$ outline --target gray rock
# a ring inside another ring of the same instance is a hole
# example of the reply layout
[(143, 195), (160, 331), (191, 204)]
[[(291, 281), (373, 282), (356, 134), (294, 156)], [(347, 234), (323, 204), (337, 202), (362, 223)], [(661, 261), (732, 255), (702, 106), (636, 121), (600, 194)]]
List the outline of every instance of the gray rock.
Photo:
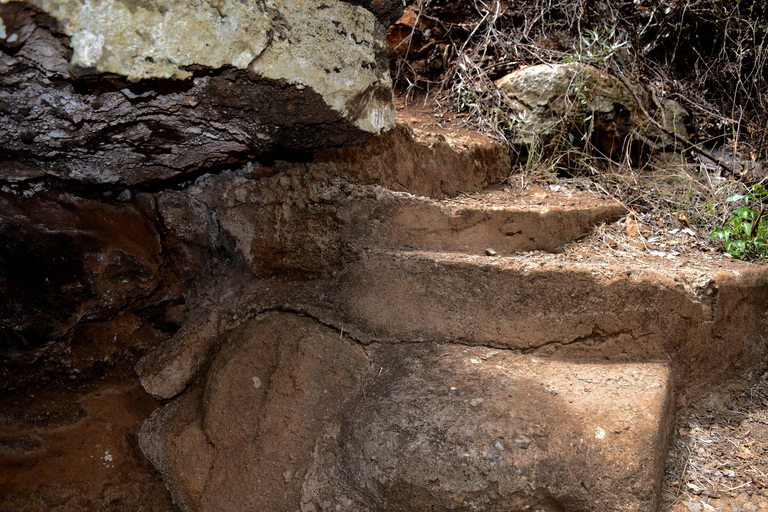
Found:
[(578, 142), (586, 135), (594, 147), (606, 156), (619, 160), (627, 154), (636, 159), (641, 155), (666, 151), (679, 151), (683, 149), (675, 139), (650, 122), (646, 112), (664, 128), (686, 140), (687, 136), (684, 120), (689, 114), (673, 100), (657, 100), (640, 86), (627, 83), (590, 65), (578, 62), (556, 65), (545, 64), (526, 67), (512, 73), (497, 81), (497, 85), (508, 97), (518, 112), (516, 143), (521, 147), (523, 154), (529, 147)]
[(162, 222), (170, 231), (172, 235), (182, 241), (208, 247), (214, 247), (218, 240), (218, 226), (211, 213), (206, 206), (183, 192), (175, 191), (163, 191), (157, 195), (157, 205)]
[(360, 143), (394, 125), (394, 105), (386, 55), (387, 50), (384, 29), (370, 11), (335, 0), (311, 1), (218, 2), (203, 0), (140, 2), (113, 0), (92, 5), (61, 0), (14, 1), (0, 4), (5, 37), (0, 40), (0, 48), (14, 50), (0, 54), (0, 175), (19, 180), (48, 175), (88, 182), (133, 184), (158, 179), (229, 161), (242, 155), (287, 148), (306, 150)]

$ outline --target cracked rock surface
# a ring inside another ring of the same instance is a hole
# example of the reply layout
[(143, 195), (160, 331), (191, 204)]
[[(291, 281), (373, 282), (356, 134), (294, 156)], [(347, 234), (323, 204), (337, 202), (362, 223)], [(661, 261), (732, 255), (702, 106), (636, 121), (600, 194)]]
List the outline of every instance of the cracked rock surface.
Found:
[(270, 313), (255, 318), (231, 334), (228, 345), (216, 355), (206, 379), (167, 407), (156, 411), (142, 427), (140, 438), (142, 450), (163, 475), (177, 505), (186, 511), (246, 510), (279, 512), (299, 510), (302, 483), (311, 459), (317, 434), (325, 423), (336, 421), (341, 404), (349, 397), (360, 392), (362, 378), (370, 369), (363, 350), (340, 339), (338, 333), (308, 318), (283, 313)]
[(233, 509), (283, 511), (422, 510), (431, 506), (446, 510), (501, 511), (537, 507), (555, 511), (652, 510), (658, 502), (671, 413), (669, 370), (666, 364), (588, 365), (539, 360), (504, 350), (446, 344), (374, 345), (364, 351), (311, 318), (283, 313), (268, 313), (251, 320), (231, 334), (229, 344), (216, 355), (207, 376), (144, 423), (139, 439), (145, 454), (162, 473), (177, 505), (186, 511)]
[(22, 199), (0, 192), (0, 243), (3, 249), (0, 253), (0, 357), (10, 358), (26, 353), (29, 358), (58, 339), (70, 334), (81, 321), (98, 322), (113, 319), (120, 310), (137, 300), (150, 295), (160, 283), (161, 248), (159, 235), (153, 223), (144, 218), (138, 209), (129, 204), (109, 205), (63, 193), (48, 192), (31, 199)]
[(394, 125), (394, 105), (386, 55), (384, 28), (368, 10), (335, 0), (317, 1), (214, 2), (202, 0), (147, 2), (112, 0), (105, 2), (31, 1), (7, 1), (0, 4), (0, 49), (0, 147), (0, 172), (6, 180), (24, 180), (49, 175), (86, 182), (131, 184), (157, 180), (275, 150), (308, 150), (360, 143)]
[(507, 511), (511, 510), (586, 511), (652, 511), (658, 503), (671, 411), (669, 371), (665, 364), (609, 365), (545, 361), (507, 351), (447, 344), (412, 344), (405, 346), (374, 346), (368, 351), (375, 373), (367, 379), (365, 391), (353, 397), (345, 407), (342, 423), (326, 429), (313, 455), (313, 464), (303, 483), (302, 511), (363, 510), (418, 510)]

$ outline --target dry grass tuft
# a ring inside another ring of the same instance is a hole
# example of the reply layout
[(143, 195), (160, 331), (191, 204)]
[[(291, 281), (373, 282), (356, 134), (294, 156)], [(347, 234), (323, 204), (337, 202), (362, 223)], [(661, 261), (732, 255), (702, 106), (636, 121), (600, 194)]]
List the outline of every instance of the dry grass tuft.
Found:
[(400, 38), (391, 57), (397, 83), (407, 98), (430, 98), (443, 107), (456, 110), (464, 125), (509, 142), (514, 138), (516, 114), (494, 81), (524, 65), (570, 61), (588, 62), (626, 80), (644, 85), (657, 99), (674, 98), (692, 114), (688, 124), (691, 135), (683, 161), (639, 168), (635, 162), (611, 160), (592, 147), (586, 134), (579, 145), (567, 140), (567, 132), (546, 146), (509, 147), (519, 162), (510, 181), (549, 181), (554, 175), (587, 176), (638, 214), (655, 211), (658, 216), (678, 216), (681, 223), (705, 236), (728, 217), (727, 195), (766, 176), (755, 162), (768, 160), (768, 16), (768, 4), (763, 0), (692, 0), (681, 2), (646, 0), (620, 2), (576, 0), (528, 0), (514, 4), (506, 0), (469, 0), (461, 3), (444, 0), (415, 0), (409, 5), (410, 22), (390, 29), (392, 36), (397, 29)]

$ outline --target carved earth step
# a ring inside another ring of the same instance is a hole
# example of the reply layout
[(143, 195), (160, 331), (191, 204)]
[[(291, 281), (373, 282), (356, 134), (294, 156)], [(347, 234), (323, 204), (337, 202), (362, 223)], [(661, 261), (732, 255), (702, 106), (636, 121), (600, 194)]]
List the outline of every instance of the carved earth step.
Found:
[(735, 264), (728, 268), (717, 269), (648, 264), (627, 259), (614, 261), (598, 256), (580, 261), (566, 253), (555, 254), (529, 253), (505, 258), (428, 252), (367, 253), (359, 261), (346, 267), (337, 279), (313, 292), (323, 299), (318, 302), (305, 292), (306, 298), (295, 299), (302, 309), (330, 324), (341, 326), (353, 337), (364, 342), (456, 342), (520, 350), (575, 361), (609, 360), (618, 362), (671, 360), (680, 386), (715, 385), (762, 368), (767, 359), (763, 333), (768, 305), (768, 268)]
[[(413, 249), (484, 254), (488, 248), (502, 254), (532, 250), (552, 250), (592, 231), (596, 225), (613, 222), (626, 213), (619, 203), (596, 194), (570, 189), (543, 191), (520, 190), (516, 187), (496, 188), (451, 199), (439, 200), (389, 190), (379, 186), (353, 185), (344, 180), (321, 173), (293, 170), (276, 176), (259, 179), (232, 178), (227, 175), (212, 177), (195, 192), (194, 199), (213, 209), (223, 231), (235, 244), (236, 250), (255, 272), (264, 275), (299, 273), (318, 275), (342, 268), (346, 263), (359, 259), (361, 253), (384, 248), (408, 250)], [(195, 227), (174, 227), (178, 231), (190, 231)], [(291, 184), (287, 193), (282, 183)]]
[(436, 198), (452, 197), (466, 191), (476, 191), (500, 182), (509, 176), (512, 166), (507, 146), (487, 136), (464, 130), (453, 130), (445, 134), (436, 132), (411, 118), (404, 118), (402, 112), (397, 112), (395, 128), (374, 138), (365, 145), (319, 151), (315, 154), (314, 165), (317, 170), (350, 178), (357, 182), (382, 185), (393, 190)]
[(575, 190), (548, 191), (495, 187), (474, 194), (438, 201), (413, 196), (397, 198), (380, 220), (382, 241), (389, 247), (410, 248), (431, 251), (483, 254), (489, 249), (500, 254), (534, 250), (551, 251), (566, 243), (590, 233), (598, 224), (614, 222), (627, 213), (626, 209), (616, 201), (593, 193)]
[(373, 345), (364, 350), (341, 339), (338, 332), (308, 318), (286, 313), (268, 313), (252, 319), (232, 333), (207, 372), (189, 390), (152, 415), (140, 432), (141, 449), (160, 471), (177, 504), (185, 511), (403, 511), (443, 510), (466, 511), (538, 510), (575, 512), (617, 510), (650, 511), (657, 507), (671, 417), (670, 371), (666, 364), (578, 364), (554, 361), (486, 347), (428, 344)]
[(346, 405), (341, 428), (328, 430), (318, 448), (303, 487), (302, 511), (512, 511), (544, 510), (548, 512), (615, 511), (653, 511), (657, 509), (672, 416), (672, 406), (669, 368), (663, 364), (579, 364), (543, 360), (502, 350), (455, 345), (417, 344), (374, 347), (369, 352), (375, 372), (362, 393)]

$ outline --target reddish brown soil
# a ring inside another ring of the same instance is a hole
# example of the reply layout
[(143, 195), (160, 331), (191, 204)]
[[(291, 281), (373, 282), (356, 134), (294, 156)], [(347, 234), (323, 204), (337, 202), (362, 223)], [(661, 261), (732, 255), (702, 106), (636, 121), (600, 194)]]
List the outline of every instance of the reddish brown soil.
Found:
[(37, 389), (0, 400), (0, 512), (33, 511), (176, 511), (158, 473), (144, 457), (139, 449), (136, 436), (141, 422), (160, 404), (143, 391), (136, 376), (126, 371), (126, 375), (92, 383), (81, 389), (69, 389), (64, 386)]
[[(147, 395), (130, 369), (108, 379), (95, 381), (85, 387), (63, 384), (43, 386), (0, 399), (0, 512), (35, 511), (177, 511), (159, 474), (143, 456), (135, 439), (140, 423), (162, 404)], [(724, 397), (722, 391), (714, 404), (682, 404), (667, 465), (662, 511), (677, 512), (717, 510), (727, 512), (768, 511), (768, 427), (768, 386), (758, 380), (747, 392), (750, 400)], [(669, 226), (651, 217), (608, 224), (580, 242), (566, 245), (556, 254), (536, 254), (537, 261), (577, 262), (598, 259), (610, 265), (629, 261), (674, 275), (686, 269), (740, 271), (744, 266), (724, 257), (707, 242), (677, 226)], [(410, 106), (399, 115), (424, 137), (476, 140), (483, 136), (461, 130), (462, 121), (446, 113), (425, 112)], [(591, 187), (587, 182), (564, 182), (537, 185), (532, 192), (518, 193), (511, 181), (506, 192), (534, 209), (555, 202), (567, 204), (576, 199), (581, 204)], [(498, 206), (500, 189), (482, 194), (463, 195), (445, 202), (450, 206)]]

